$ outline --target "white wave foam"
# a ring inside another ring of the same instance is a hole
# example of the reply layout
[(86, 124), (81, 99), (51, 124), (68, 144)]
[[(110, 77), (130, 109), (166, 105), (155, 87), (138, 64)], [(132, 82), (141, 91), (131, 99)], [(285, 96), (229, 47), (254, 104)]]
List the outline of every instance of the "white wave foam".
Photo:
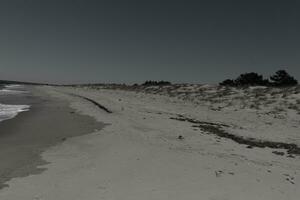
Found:
[(29, 93), (27, 91), (15, 90), (2, 89), (1, 91), (0, 89), (0, 95), (3, 94), (18, 94)]
[(29, 105), (10, 105), (0, 104), (0, 121), (1, 121), (13, 118), (14, 117), (20, 112), (28, 111), (30, 107)]
[(22, 85), (5, 85), (4, 89), (0, 90), (0, 95), (11, 94), (19, 94), (28, 93), (28, 91), (19, 90), (24, 88), (24, 86)]
[(15, 84), (13, 85), (6, 85), (5, 88), (24, 88), (22, 87), (24, 86)]

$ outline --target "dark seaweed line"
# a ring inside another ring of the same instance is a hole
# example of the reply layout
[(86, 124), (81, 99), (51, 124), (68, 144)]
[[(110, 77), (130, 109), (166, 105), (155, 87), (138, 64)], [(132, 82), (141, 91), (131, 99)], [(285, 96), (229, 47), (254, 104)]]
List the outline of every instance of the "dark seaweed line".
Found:
[(228, 125), (208, 122), (204, 122), (184, 117), (180, 114), (178, 118), (171, 117), (170, 119), (181, 121), (186, 121), (195, 124), (197, 124), (192, 127), (196, 127), (201, 129), (202, 131), (217, 135), (217, 136), (230, 139), (235, 142), (242, 144), (248, 145), (249, 148), (254, 147), (263, 148), (267, 147), (275, 149), (286, 149), (288, 154), (300, 155), (300, 148), (295, 144), (291, 143), (275, 142), (259, 140), (252, 138), (246, 138), (232, 134), (228, 133), (221, 128), (224, 127), (228, 127)]
[(94, 100), (83, 96), (72, 94), (70, 94), (70, 95), (78, 97), (86, 100), (97, 106), (99, 108), (103, 110), (108, 113), (112, 113), (112, 111), (111, 111), (105, 107)]

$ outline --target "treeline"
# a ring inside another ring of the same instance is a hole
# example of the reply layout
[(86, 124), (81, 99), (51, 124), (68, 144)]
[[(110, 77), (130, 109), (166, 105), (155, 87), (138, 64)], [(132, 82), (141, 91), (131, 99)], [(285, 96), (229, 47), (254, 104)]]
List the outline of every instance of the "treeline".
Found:
[(158, 86), (171, 85), (171, 82), (167, 81), (146, 81), (141, 85), (146, 86)]
[(220, 83), (220, 85), (225, 86), (230, 86), (234, 87), (243, 86), (273, 86), (278, 87), (293, 86), (298, 84), (298, 81), (284, 70), (279, 70), (273, 75), (268, 78), (270, 79), (264, 79), (263, 75), (260, 75), (254, 72), (241, 74), (238, 78), (234, 79), (227, 79)]

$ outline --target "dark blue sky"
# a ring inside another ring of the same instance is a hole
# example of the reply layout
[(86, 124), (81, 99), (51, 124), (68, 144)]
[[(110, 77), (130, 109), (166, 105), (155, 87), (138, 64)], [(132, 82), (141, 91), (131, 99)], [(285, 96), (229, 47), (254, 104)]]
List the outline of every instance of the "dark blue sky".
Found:
[(227, 78), (233, 78), (244, 72), (256, 71), (265, 75), (269, 75), (280, 69), (285, 69), (299, 80), (300, 74), (300, 1), (229, 1), (162, 1), (129, 1), (124, 1), (54, 0), (2, 0), (0, 6), (0, 79), (9, 79), (29, 81), (37, 81), (61, 83), (82, 82), (141, 82), (148, 79), (158, 80), (162, 79), (177, 82), (215, 83)]

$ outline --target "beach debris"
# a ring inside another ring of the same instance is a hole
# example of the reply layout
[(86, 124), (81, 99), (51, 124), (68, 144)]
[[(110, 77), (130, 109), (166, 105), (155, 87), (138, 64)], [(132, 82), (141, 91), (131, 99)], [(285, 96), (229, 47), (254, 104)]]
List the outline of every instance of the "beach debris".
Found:
[(182, 140), (185, 138), (181, 135), (180, 134), (177, 138), (177, 139)]
[(82, 96), (70, 93), (69, 93), (70, 95), (84, 99), (90, 102), (99, 108), (103, 110), (108, 113), (112, 113), (112, 111), (107, 108), (96, 101), (92, 99)]
[(209, 122), (201, 121), (183, 116), (179, 114), (178, 113), (177, 117), (170, 117), (170, 119), (180, 121), (187, 122), (191, 123), (193, 128), (197, 127), (204, 133), (216, 135), (221, 138), (226, 138), (231, 140), (239, 144), (244, 144), (248, 148), (258, 147), (259, 148), (267, 148), (265, 147), (276, 149), (283, 149), (287, 150), (287, 154), (290, 155), (300, 155), (300, 147), (297, 145), (293, 143), (277, 142), (264, 140), (260, 140), (253, 138), (248, 138), (236, 135), (228, 132), (224, 130), (225, 127), (229, 127), (229, 126), (225, 124)]
[(296, 179), (288, 174), (284, 174), (282, 175), (286, 177), (286, 181), (290, 182), (291, 184), (295, 184), (294, 179)]
[(290, 154), (286, 156), (290, 158), (295, 158), (295, 156)]
[(285, 153), (284, 152), (276, 151), (272, 151), (272, 153), (278, 155), (283, 156)]
[(220, 176), (224, 173), (223, 172), (222, 170), (217, 170), (219, 171), (215, 171), (215, 176), (218, 177), (222, 177)]

